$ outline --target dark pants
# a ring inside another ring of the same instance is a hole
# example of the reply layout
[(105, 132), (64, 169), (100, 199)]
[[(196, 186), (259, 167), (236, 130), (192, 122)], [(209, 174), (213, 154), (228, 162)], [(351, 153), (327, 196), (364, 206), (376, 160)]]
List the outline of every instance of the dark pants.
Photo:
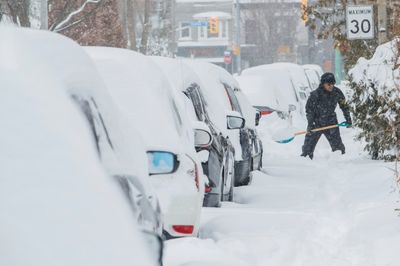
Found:
[(322, 134), (324, 134), (328, 141), (333, 151), (341, 150), (343, 154), (345, 151), (345, 147), (342, 141), (340, 134), (339, 127), (331, 129), (317, 132), (311, 132), (306, 135), (304, 144), (302, 148), (303, 155), (305, 156), (310, 155), (308, 156), (312, 157), (316, 146)]

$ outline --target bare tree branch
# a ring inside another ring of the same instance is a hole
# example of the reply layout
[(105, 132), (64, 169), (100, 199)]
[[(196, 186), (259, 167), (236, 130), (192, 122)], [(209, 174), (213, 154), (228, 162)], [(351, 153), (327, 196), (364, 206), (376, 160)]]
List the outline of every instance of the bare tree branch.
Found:
[(97, 4), (103, 0), (86, 0), (79, 8), (72, 12), (62, 21), (56, 26), (55, 25), (54, 30), (55, 32), (59, 32), (61, 28), (62, 29), (65, 29), (65, 27), (73, 18), (84, 10), (88, 4)]

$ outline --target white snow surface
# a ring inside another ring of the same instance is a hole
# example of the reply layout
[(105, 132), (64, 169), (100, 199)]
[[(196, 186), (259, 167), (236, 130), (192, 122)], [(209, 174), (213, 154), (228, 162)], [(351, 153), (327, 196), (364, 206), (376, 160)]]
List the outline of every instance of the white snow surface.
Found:
[[(204, 208), (199, 239), (191, 238), (171, 240), (166, 242), (165, 266), (222, 266), (264, 266), (268, 265), (291, 266), (399, 266), (398, 249), (400, 242), (400, 219), (396, 210), (399, 206), (399, 196), (398, 189), (392, 170), (393, 164), (370, 160), (362, 150), (362, 144), (353, 141), (354, 129), (341, 129), (342, 136), (348, 152), (344, 155), (331, 152), (328, 142), (322, 137), (317, 147), (313, 161), (299, 156), (304, 139), (300, 136), (296, 137), (293, 142), (286, 144), (279, 144), (272, 141), (271, 136), (275, 131), (287, 127), (287, 122), (279, 119), (274, 113), (261, 119), (259, 130), (264, 146), (263, 170), (255, 172), (251, 185), (235, 188), (235, 203), (224, 202), (222, 208)], [(296, 120), (295, 124), (305, 123)]]

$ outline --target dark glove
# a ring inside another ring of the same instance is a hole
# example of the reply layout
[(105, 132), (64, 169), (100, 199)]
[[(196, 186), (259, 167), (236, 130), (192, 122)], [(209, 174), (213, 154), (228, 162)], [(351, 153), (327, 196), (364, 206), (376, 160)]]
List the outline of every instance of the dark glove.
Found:
[(346, 128), (351, 128), (352, 126), (352, 122), (350, 121), (346, 121), (347, 125)]

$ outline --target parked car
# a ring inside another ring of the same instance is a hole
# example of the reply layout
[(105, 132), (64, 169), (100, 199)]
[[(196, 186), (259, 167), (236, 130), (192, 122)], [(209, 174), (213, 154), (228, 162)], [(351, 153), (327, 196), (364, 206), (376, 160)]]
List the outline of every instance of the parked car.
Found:
[[(138, 230), (135, 219), (125, 198), (116, 181), (105, 173), (96, 153), (96, 146), (87, 122), (82, 114), (64, 91), (65, 84), (53, 76), (54, 70), (44, 64), (40, 54), (34, 54), (19, 36), (14, 36), (14, 29), (0, 29), (2, 43), (0, 52), (3, 56), (0, 62), (0, 119), (2, 126), (0, 133), (1, 152), (0, 157), (0, 265), (27, 266), (46, 266), (50, 265), (67, 266), (86, 266), (133, 265), (154, 266), (153, 260), (141, 234)], [(20, 46), (29, 50), (19, 50)], [(27, 34), (36, 35), (35, 31)]]
[(147, 57), (129, 50), (99, 47), (87, 47), (86, 50), (95, 62), (97, 68), (110, 91), (111, 95), (131, 124), (140, 131), (144, 139), (149, 160), (150, 180), (156, 190), (159, 197), (164, 220), (164, 233), (165, 237), (196, 236), (198, 232), (204, 193), (204, 184), (206, 180), (203, 174), (200, 161), (194, 147), (194, 137), (193, 128), (187, 124), (188, 119), (182, 111), (171, 92), (168, 81), (164, 76), (161, 70)]
[(317, 89), (320, 83), (320, 79), (323, 73), (322, 69), (320, 66), (316, 65), (304, 65), (301, 67), (303, 67), (307, 77), (312, 87), (312, 91), (313, 90)]
[(246, 125), (248, 137), (250, 141), (251, 147), (251, 153), (252, 161), (250, 171), (260, 170), (262, 167), (262, 161), (263, 149), (262, 142), (259, 136), (256, 128), (259, 124), (261, 118), (260, 114), (251, 104), (245, 95), (239, 87), (235, 87), (234, 92), (240, 106), (242, 114), (246, 121)]
[[(207, 175), (209, 181), (206, 187), (206, 191), (203, 206), (210, 207), (219, 207), (222, 200), (233, 201), (234, 148), (228, 137), (223, 135), (219, 129), (211, 119), (209, 113), (208, 107), (200, 87), (203, 86), (201, 80), (194, 71), (190, 69), (183, 60), (163, 57), (152, 57), (152, 60), (158, 64), (168, 78), (173, 87), (178, 93), (184, 97), (184, 102), (190, 104), (185, 104), (187, 112), (192, 118), (195, 124), (202, 123), (206, 125), (213, 136), (211, 145), (206, 148), (209, 153), (207, 160), (202, 164), (204, 173)], [(205, 148), (199, 146), (195, 148), (199, 151)]]
[[(235, 87), (239, 88), (238, 84), (232, 76), (225, 69), (209, 63), (200, 62), (193, 60), (186, 60), (187, 64), (196, 72), (203, 82), (203, 86), (200, 88), (209, 107), (209, 114), (214, 122), (220, 130), (224, 136), (228, 137), (235, 149), (235, 157), (234, 185), (237, 186), (250, 184), (251, 176), (252, 155), (251, 140), (248, 128), (245, 124), (240, 122), (241, 120), (246, 121), (243, 117), (241, 108), (234, 92)], [(226, 117), (236, 119), (234, 128), (229, 120), (227, 127)], [(252, 122), (256, 121), (254, 116)]]
[(323, 74), (324, 72), (322, 68), (322, 67), (316, 64), (307, 64), (302, 66), (304, 67), (302, 68), (309, 70), (314, 70), (317, 74), (319, 79)]
[[(92, 132), (92, 139), (96, 145), (97, 151), (102, 164), (108, 174), (117, 180), (129, 201), (134, 215), (142, 231), (149, 243), (161, 243), (162, 227), (162, 217), (157, 196), (149, 181), (149, 175), (147, 165), (147, 156), (139, 134), (132, 129), (129, 124), (124, 122), (123, 117), (114, 104), (91, 59), (80, 46), (68, 38), (49, 32), (24, 29), (13, 29), (9, 42), (15, 45), (9, 53), (16, 56), (29, 58), (31, 54), (37, 55), (39, 61), (48, 66), (52, 70), (45, 75), (50, 75), (62, 84), (61, 88), (66, 92), (86, 118)], [(162, 251), (156, 247), (154, 256), (161, 261)], [(24, 63), (29, 64), (28, 58)], [(0, 37), (6, 39), (8, 35)]]
[[(303, 69), (299, 66), (293, 64), (285, 63), (274, 63), (276, 64), (263, 65), (246, 69), (242, 72), (242, 76), (262, 76), (265, 80), (265, 88), (273, 87), (276, 94), (276, 98), (278, 99), (280, 108), (282, 112), (289, 113), (296, 109), (299, 114), (304, 117), (305, 115), (305, 105), (311, 90)], [(264, 92), (267, 90), (263, 89), (261, 90)], [(297, 69), (300, 67), (301, 70)]]
[(242, 91), (246, 96), (252, 106), (258, 110), (262, 116), (270, 114), (274, 112), (283, 112), (286, 110), (280, 103), (278, 96), (277, 89), (274, 84), (265, 77), (261, 75), (242, 75), (240, 76), (235, 76), (235, 78), (239, 84)]

